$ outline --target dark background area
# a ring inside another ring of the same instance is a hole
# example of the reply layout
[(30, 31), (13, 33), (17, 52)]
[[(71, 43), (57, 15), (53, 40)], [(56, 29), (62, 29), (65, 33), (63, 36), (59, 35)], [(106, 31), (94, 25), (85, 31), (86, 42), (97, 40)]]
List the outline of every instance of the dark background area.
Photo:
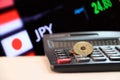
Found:
[[(94, 9), (91, 6), (91, 2), (96, 2), (97, 0), (14, 0), (14, 3), (15, 5), (6, 9), (0, 11), (1, 13), (8, 10), (12, 8), (16, 8), (17, 9), (24, 24), (25, 29), (27, 30), (32, 41), (36, 55), (44, 55), (42, 39), (41, 41), (37, 43), (35, 40), (36, 40), (36, 36), (34, 30), (39, 28), (40, 27), (45, 25), (49, 25), (49, 23), (52, 23), (53, 26), (52, 27), (53, 33), (71, 32), (88, 31), (119, 31), (120, 29), (120, 4), (119, 0), (111, 0), (111, 1), (113, 5), (112, 7), (96, 15), (93, 12)], [(83, 6), (86, 12), (81, 12), (80, 14), (76, 15), (74, 14), (74, 10)], [(47, 34), (48, 34), (48, 32), (44, 33)], [(99, 0), (100, 1), (102, 0)]]

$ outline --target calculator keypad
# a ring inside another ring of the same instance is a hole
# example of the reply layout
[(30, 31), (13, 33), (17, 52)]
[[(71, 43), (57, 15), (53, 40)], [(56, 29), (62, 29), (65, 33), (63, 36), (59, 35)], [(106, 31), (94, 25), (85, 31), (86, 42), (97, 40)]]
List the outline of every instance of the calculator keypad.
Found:
[(113, 47), (109, 46), (103, 46), (99, 47), (95, 47), (92, 53), (93, 54), (88, 55), (90, 56), (84, 57), (76, 54), (72, 54), (68, 51), (71, 49), (55, 49), (54, 51), (56, 56), (56, 60), (57, 64), (69, 64), (73, 62), (78, 63), (91, 62), (95, 63), (93, 62), (101, 62), (110, 61), (108, 62), (113, 61), (120, 61), (120, 47), (111, 46)]
[(116, 61), (120, 60), (120, 51), (119, 53), (118, 49), (115, 49), (119, 47), (109, 48), (111, 47), (107, 47), (105, 48), (100, 48), (107, 57), (112, 61)]
[(55, 54), (57, 59), (56, 60), (57, 64), (66, 64), (71, 62), (71, 59), (68, 53), (63, 49), (55, 49)]

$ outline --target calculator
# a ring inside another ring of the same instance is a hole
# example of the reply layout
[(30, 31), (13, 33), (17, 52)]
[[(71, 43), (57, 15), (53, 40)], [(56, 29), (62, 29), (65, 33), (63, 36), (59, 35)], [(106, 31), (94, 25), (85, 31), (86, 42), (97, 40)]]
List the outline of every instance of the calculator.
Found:
[[(118, 31), (89, 31), (87, 32), (77, 32), (61, 33), (57, 33), (50, 35), (48, 34), (44, 35), (43, 40), (44, 49), (45, 55), (48, 59), (50, 66), (51, 70), (58, 72), (92, 72), (114, 71), (120, 71), (120, 32)], [(88, 42), (93, 45), (93, 49), (90, 55), (84, 56), (83, 56), (76, 54), (72, 54), (70, 51), (77, 42)]]

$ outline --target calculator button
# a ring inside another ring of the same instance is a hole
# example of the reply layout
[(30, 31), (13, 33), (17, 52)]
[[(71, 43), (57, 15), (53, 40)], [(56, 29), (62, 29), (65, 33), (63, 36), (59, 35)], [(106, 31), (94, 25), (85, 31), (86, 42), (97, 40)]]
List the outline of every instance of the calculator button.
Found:
[(109, 47), (100, 47), (101, 50), (112, 50), (112, 48), (108, 46)]
[(100, 50), (104, 52), (110, 52), (114, 50), (110, 47), (99, 47)]
[(120, 57), (120, 54), (108, 54), (109, 57)]
[(63, 54), (56, 54), (59, 56), (66, 56), (68, 55), (61, 53)]
[(115, 61), (119, 61), (120, 59), (120, 57), (110, 57), (109, 56), (110, 60)]
[(61, 54), (63, 53), (59, 51), (57, 52), (55, 53), (57, 54)]
[(98, 48), (94, 48), (94, 50), (98, 50)]
[(117, 52), (111, 52), (113, 51), (109, 52), (104, 52), (107, 54), (117, 54)]
[(75, 58), (77, 62), (86, 62), (90, 61), (90, 58), (88, 57), (84, 57), (80, 55), (74, 55)]
[(115, 52), (115, 50), (102, 50), (105, 52)]
[(91, 57), (104, 57), (104, 55), (100, 54), (92, 54)]
[(93, 61), (106, 61), (106, 57), (92, 57)]
[(53, 51), (58, 52), (62, 52), (64, 50), (62, 49), (56, 49)]
[(103, 53), (100, 52), (94, 52), (91, 54), (99, 55)]
[(83, 57), (79, 58), (76, 58), (76, 61), (79, 62), (89, 62), (90, 60), (90, 58), (88, 57)]
[(98, 50), (93, 50), (93, 52), (101, 52)]
[(62, 59), (68, 58), (68, 56), (57, 56), (57, 58)]
[(71, 62), (71, 58), (64, 58), (62, 59), (57, 59), (57, 63), (60, 64), (70, 63)]

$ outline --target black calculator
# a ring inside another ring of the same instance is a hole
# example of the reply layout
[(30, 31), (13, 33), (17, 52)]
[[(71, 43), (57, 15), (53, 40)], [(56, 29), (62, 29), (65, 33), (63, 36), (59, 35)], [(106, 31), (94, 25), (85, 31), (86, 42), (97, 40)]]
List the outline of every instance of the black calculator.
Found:
[[(44, 35), (43, 42), (44, 46), (44, 50), (45, 54), (49, 61), (51, 69), (54, 71), (61, 72), (86, 72), (111, 71), (120, 71), (120, 32), (118, 31), (92, 31), (88, 32), (79, 32), (61, 33), (57, 33), (50, 35), (48, 34)], [(83, 42), (82, 41), (88, 42), (93, 45), (93, 50), (91, 54), (87, 56), (81, 56), (77, 54), (71, 54), (70, 51), (73, 47), (75, 43), (79, 42)]]

